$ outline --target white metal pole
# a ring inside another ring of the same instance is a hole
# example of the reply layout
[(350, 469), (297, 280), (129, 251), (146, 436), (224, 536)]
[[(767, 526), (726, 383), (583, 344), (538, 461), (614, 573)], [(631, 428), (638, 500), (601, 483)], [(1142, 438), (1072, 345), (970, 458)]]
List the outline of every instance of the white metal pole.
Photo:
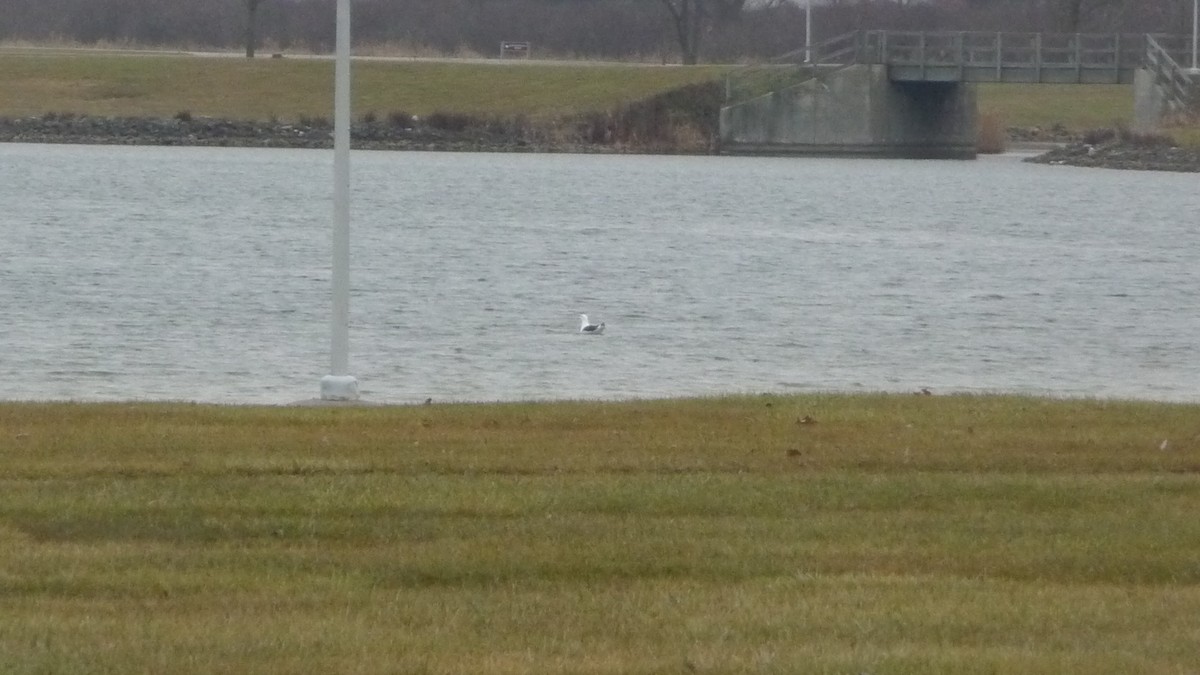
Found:
[(1197, 61), (1198, 33), (1200, 33), (1200, 0), (1193, 0), (1192, 54), (1191, 73), (1193, 74), (1200, 73), (1200, 68)]
[(348, 251), (350, 203), (349, 198), (350, 176), (349, 168), (350, 86), (350, 0), (338, 0), (337, 10), (336, 61), (335, 74), (334, 151), (334, 222), (332, 266), (333, 272), (333, 308), (331, 373), (335, 375), (346, 375), (348, 371)]
[(357, 380), (349, 375), (349, 265), (350, 175), (350, 98), (351, 80), (350, 57), (350, 0), (337, 0), (334, 111), (334, 217), (332, 247), (331, 373), (321, 380), (321, 398), (327, 400), (356, 400), (358, 396)]
[(807, 0), (806, 9), (806, 22), (805, 45), (805, 63), (812, 63), (812, 0)]

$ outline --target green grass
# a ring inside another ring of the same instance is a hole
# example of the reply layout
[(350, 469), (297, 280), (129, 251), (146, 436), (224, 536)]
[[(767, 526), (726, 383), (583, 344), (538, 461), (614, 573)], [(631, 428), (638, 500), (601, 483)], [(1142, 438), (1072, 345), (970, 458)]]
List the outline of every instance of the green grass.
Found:
[(1165, 131), (1178, 142), (1184, 145), (1195, 147), (1200, 147), (1200, 122), (1192, 125), (1181, 127), (1170, 127)]
[(990, 397), (812, 395), (618, 403), (451, 405), (355, 409), (251, 408), (153, 404), (3, 404), (0, 411), (0, 658), (2, 672), (687, 673), (1190, 673), (1200, 623), (1200, 406)]
[[(978, 106), (981, 116), (992, 115), (1003, 121), (1005, 126), (1050, 129), (1057, 125), (1077, 133), (1094, 129), (1130, 128), (1133, 121), (1134, 97), (1132, 87), (1125, 85), (1059, 85), (1037, 84), (980, 84), (978, 88)], [(1167, 124), (1162, 131), (1183, 145), (1200, 146), (1200, 123)]]
[[(0, 115), (36, 115), (48, 112), (69, 112), (94, 115), (169, 116), (185, 110), (195, 115), (264, 120), (274, 117), (285, 120), (332, 115), (333, 61), (305, 59), (253, 59), (117, 54), (110, 55), (36, 54), (0, 51)], [(545, 117), (602, 110), (696, 82), (715, 79), (725, 70), (719, 67), (658, 67), (607, 65), (474, 64), (438, 62), (393, 62), (365, 61), (354, 65), (355, 114), (374, 112), (383, 117), (396, 110), (418, 115), (442, 111), (487, 115)]]
[[(113, 116), (171, 116), (184, 110), (194, 115), (260, 120), (332, 117), (332, 61), (295, 58), (254, 60), (173, 55), (0, 49), (0, 115), (16, 116), (67, 113)], [(536, 119), (549, 119), (577, 113), (604, 111), (693, 83), (721, 79), (732, 66), (658, 67), (639, 65), (571, 65), (404, 61), (360, 61), (354, 67), (355, 114), (375, 113), (381, 120), (394, 111), (424, 116), (436, 111), (507, 117), (522, 115)], [(1075, 132), (1130, 123), (1133, 109), (1132, 87), (1120, 85), (1049, 85), (979, 84), (979, 113), (997, 116), (1006, 126), (1051, 128), (1057, 124)], [(1183, 143), (1200, 143), (1195, 126), (1170, 130)]]
[(1120, 123), (1127, 124), (1132, 121), (1134, 104), (1132, 87), (1125, 85), (1061, 85), (1039, 84), (980, 84), (978, 88), (978, 106), (981, 112), (989, 112), (999, 115), (1009, 126), (1049, 128), (1058, 123), (1069, 129), (1082, 130), (1097, 128), (1111, 128)]

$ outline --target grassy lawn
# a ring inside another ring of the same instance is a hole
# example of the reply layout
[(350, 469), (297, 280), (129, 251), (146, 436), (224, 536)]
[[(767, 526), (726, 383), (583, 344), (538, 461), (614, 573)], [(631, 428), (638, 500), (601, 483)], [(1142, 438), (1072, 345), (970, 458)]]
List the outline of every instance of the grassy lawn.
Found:
[(1132, 123), (1134, 107), (1133, 88), (1127, 85), (1063, 85), (1041, 84), (981, 84), (977, 86), (979, 112), (998, 114), (1008, 126), (1049, 128), (1057, 123), (1074, 130), (1114, 127), (1118, 123)]
[[(332, 116), (333, 61), (298, 59), (255, 59), (115, 54), (110, 55), (32, 54), (16, 51), (0, 51), (0, 115), (34, 115), (49, 112), (69, 112), (98, 115), (141, 115), (170, 116), (184, 110), (196, 115), (265, 120), (273, 116), (283, 120)], [(548, 116), (584, 111), (602, 110), (688, 84), (720, 77), (724, 67), (656, 67), (613, 65), (515, 65), (413, 61), (397, 62), (363, 61), (354, 64), (354, 109), (358, 115), (371, 111), (382, 117), (395, 110), (420, 115), (441, 111), (478, 114)]]
[[(19, 116), (66, 112), (110, 116), (171, 116), (180, 112), (226, 118), (294, 120), (332, 116), (332, 61), (299, 58), (267, 59), (214, 58), (183, 55), (40, 51), (0, 48), (0, 115)], [(607, 110), (691, 83), (722, 78), (732, 66), (664, 67), (637, 65), (572, 65), (405, 61), (359, 61), (354, 68), (355, 115), (374, 113), (382, 119), (394, 111), (424, 116), (436, 111), (545, 119), (573, 113)], [(997, 116), (1005, 126), (1050, 128), (1058, 123), (1075, 132), (1131, 122), (1133, 111), (1132, 87), (1121, 85), (1051, 85), (979, 84), (980, 114)], [(1170, 130), (1183, 142), (1200, 143), (1200, 130), (1192, 127)]]
[[(981, 115), (994, 115), (1007, 127), (1038, 127), (1048, 130), (1057, 124), (1071, 131), (1080, 132), (1095, 129), (1126, 127), (1132, 126), (1134, 114), (1134, 96), (1132, 87), (1127, 85), (1061, 85), (1039, 84), (979, 84), (978, 89), (978, 108)], [(1193, 122), (1186, 124), (1168, 124), (1161, 130), (1181, 144), (1200, 147), (1200, 123)]]
[(222, 407), (169, 404), (2, 404), (0, 411), (0, 658), (2, 672), (111, 673), (468, 673), (1191, 673), (1200, 631), (1200, 406), (984, 397), (810, 395), (643, 402), (465, 405), (341, 409)]

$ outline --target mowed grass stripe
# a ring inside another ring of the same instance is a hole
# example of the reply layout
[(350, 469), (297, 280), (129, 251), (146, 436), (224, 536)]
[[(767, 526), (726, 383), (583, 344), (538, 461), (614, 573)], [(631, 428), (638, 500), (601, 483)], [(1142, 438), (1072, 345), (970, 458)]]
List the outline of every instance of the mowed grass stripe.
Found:
[(462, 404), (348, 409), (207, 406), (184, 404), (108, 404), (12, 403), (0, 405), (0, 424), (21, 437), (2, 450), (9, 461), (0, 464), (0, 477), (174, 474), (448, 473), (541, 474), (571, 473), (794, 472), (829, 470), (1106, 473), (1151, 471), (1192, 472), (1200, 470), (1200, 459), (1192, 450), (1200, 438), (1200, 416), (1196, 405), (1092, 400), (1056, 400), (1001, 396), (819, 395), (759, 396), (671, 401)]
[[(1030, 479), (1005, 475), (979, 480), (953, 475), (874, 476), (847, 474), (779, 478), (710, 476), (574, 478), (419, 478), (163, 479), (6, 483), (5, 518), (10, 537), (43, 544), (115, 544), (138, 549), (164, 544), (179, 546), (320, 547), (327, 560), (337, 553), (345, 569), (370, 575), (373, 583), (403, 586), (509, 583), (570, 579), (582, 582), (618, 578), (678, 578), (738, 580), (791, 574), (798, 567), (817, 573), (923, 574), (1082, 583), (1189, 584), (1200, 582), (1200, 567), (1194, 560), (1200, 527), (1191, 510), (1198, 505), (1192, 478), (1134, 479), (1127, 477)], [(372, 561), (362, 554), (380, 549), (407, 555)], [(124, 593), (150, 592), (131, 576)]]
[[(1072, 493), (1073, 508), (1055, 507), (1040, 515), (949, 499), (959, 494), (861, 476), (830, 486), (795, 480), (788, 493), (833, 496), (828, 506), (772, 516), (643, 513), (636, 501), (618, 513), (586, 506), (606, 486), (563, 486), (552, 495), (527, 480), (497, 485), (485, 477), (406, 483), (322, 485), (318, 478), (209, 488), (227, 502), (226, 508), (189, 508), (185, 499), (172, 514), (149, 506), (175, 486), (150, 479), (118, 509), (93, 504), (74, 521), (88, 530), (57, 530), (73, 516), (44, 514), (43, 528), (17, 508), (0, 586), (10, 610), (0, 622), (16, 663), (48, 663), (52, 672), (92, 672), (98, 663), (115, 672), (148, 672), (167, 663), (192, 664), (177, 673), (249, 668), (259, 672), (299, 672), (307, 662), (326, 669), (381, 673), (413, 668), (436, 672), (652, 672), (671, 671), (738, 672), (769, 656), (770, 672), (834, 672), (867, 667), (876, 672), (1186, 672), (1200, 601), (1195, 578), (1195, 493), (1173, 505), (1148, 495), (1129, 482), (1117, 492), (1140, 506), (1126, 515), (1104, 483), (1082, 489), (1061, 477), (1042, 486)], [(520, 500), (531, 490), (542, 508), (452, 512), (441, 517), (417, 507), (363, 508), (353, 505), (355, 491), (402, 495), (426, 490), (446, 505), (490, 490)], [(736, 501), (765, 487), (762, 477), (747, 477), (736, 485), (679, 486), (679, 478), (622, 486), (653, 500), (702, 490), (706, 500)], [(891, 487), (924, 497), (924, 507), (857, 508), (853, 498)], [(352, 502), (332, 510), (310, 502), (315, 494), (343, 494)], [(113, 489), (72, 483), (73, 493)], [(87, 665), (71, 666), (84, 653)]]
[(665, 672), (1080, 673), (1191, 673), (1200, 623), (1200, 405), (995, 396), (807, 395), (610, 403), (464, 404), (352, 409), (233, 407), (174, 404), (2, 404), (0, 419), (0, 651), (12, 672), (660, 673)]

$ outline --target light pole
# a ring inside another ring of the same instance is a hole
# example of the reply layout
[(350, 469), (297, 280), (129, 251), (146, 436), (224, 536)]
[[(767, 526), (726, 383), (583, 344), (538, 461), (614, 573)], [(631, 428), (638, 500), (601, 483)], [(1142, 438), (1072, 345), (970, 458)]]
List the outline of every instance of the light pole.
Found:
[(812, 63), (812, 0), (807, 0), (806, 7), (806, 22), (805, 45), (805, 63)]
[(320, 381), (321, 399), (329, 401), (353, 401), (359, 398), (357, 379), (348, 374), (349, 346), (348, 336), (349, 312), (350, 121), (350, 0), (337, 0), (334, 111), (334, 217), (332, 246), (331, 372)]
[(1191, 67), (1188, 73), (1194, 75), (1200, 74), (1200, 67), (1197, 62), (1198, 40), (1198, 32), (1200, 32), (1200, 0), (1193, 0), (1193, 15), (1192, 38), (1192, 54)]

